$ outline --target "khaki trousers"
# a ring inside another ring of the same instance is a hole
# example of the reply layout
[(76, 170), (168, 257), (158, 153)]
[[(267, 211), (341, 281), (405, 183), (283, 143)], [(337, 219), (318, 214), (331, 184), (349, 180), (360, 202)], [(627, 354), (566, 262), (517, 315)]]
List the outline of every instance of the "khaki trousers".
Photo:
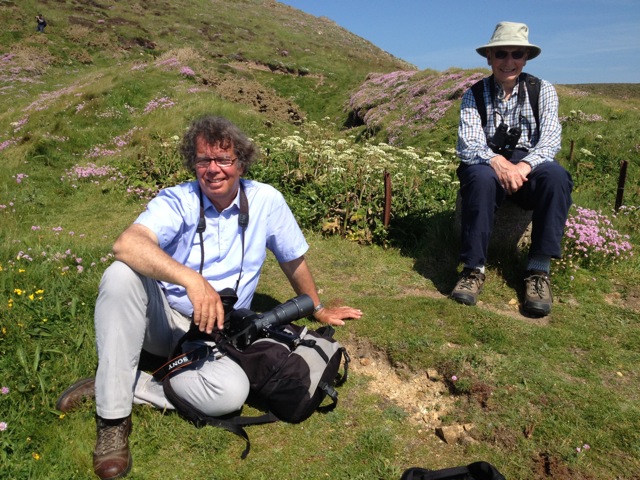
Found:
[[(95, 311), (96, 342), (98, 357), (98, 367), (96, 375), (96, 409), (99, 416), (106, 419), (126, 418), (131, 412), (133, 404), (149, 404), (160, 409), (174, 409), (173, 405), (166, 399), (161, 382), (157, 382), (150, 374), (138, 370), (141, 348), (153, 354), (169, 358), (182, 335), (189, 329), (191, 319), (170, 308), (158, 283), (154, 280), (139, 274), (122, 262), (116, 261), (106, 269), (101, 281)], [(208, 360), (192, 367), (186, 367), (172, 378), (171, 383), (175, 393), (207, 415), (220, 416), (239, 410), (249, 394), (249, 381), (240, 366), (227, 356), (216, 360)]]

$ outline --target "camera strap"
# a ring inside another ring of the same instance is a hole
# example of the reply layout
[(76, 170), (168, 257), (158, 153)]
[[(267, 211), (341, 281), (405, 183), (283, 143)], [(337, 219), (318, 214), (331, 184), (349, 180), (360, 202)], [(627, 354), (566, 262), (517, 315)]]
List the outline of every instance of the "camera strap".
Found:
[[(517, 112), (520, 125), (522, 124), (522, 111), (524, 104), (526, 96), (525, 89), (525, 74), (520, 74), (518, 81)], [(491, 100), (493, 109), (494, 119), (496, 114), (500, 115), (501, 118), (504, 123), (504, 118), (498, 110), (496, 90), (496, 85), (494, 75), (491, 75), (489, 79), (489, 83)]]
[[(242, 181), (240, 181), (239, 189), (240, 195), (240, 212), (238, 218), (238, 223), (241, 230), (242, 255), (239, 275), (234, 290), (237, 292), (242, 274), (245, 250), (245, 232), (249, 222), (249, 210), (248, 201)], [(203, 233), (206, 229), (206, 222), (204, 210), (204, 202), (202, 190), (199, 187), (199, 196), (200, 208), (199, 219), (196, 231), (198, 233), (200, 241), (201, 259), (199, 270), (199, 273), (202, 274), (204, 263), (204, 246)]]
[[(518, 121), (522, 129), (522, 121), (524, 117), (522, 114), (522, 110), (526, 97), (526, 89), (528, 86), (526, 79), (528, 77), (535, 78), (522, 72), (518, 78), (518, 97), (516, 111), (518, 114)], [(494, 121), (497, 113), (504, 122), (504, 118), (500, 112), (498, 112), (498, 108), (496, 90), (496, 82), (495, 78), (492, 74), (489, 78), (489, 93), (491, 97), (491, 104), (493, 108)], [(532, 101), (532, 108), (537, 121), (537, 109), (533, 108), (533, 98)], [(536, 97), (535, 104), (537, 105), (538, 100)]]
[[(532, 110), (536, 125), (536, 131), (539, 131), (540, 120), (539, 117), (539, 104), (541, 85), (541, 80), (532, 75), (523, 72), (520, 77), (524, 79), (525, 85), (529, 99), (530, 106)], [(475, 101), (477, 109), (481, 119), (481, 123), (483, 128), (487, 125), (487, 110), (484, 99), (484, 90), (485, 79), (481, 79), (474, 84), (471, 88)], [(488, 80), (489, 82), (493, 81), (493, 75)], [(491, 94), (491, 98), (493, 99), (494, 94)], [(530, 124), (527, 128), (531, 128)]]
[(211, 359), (216, 360), (224, 356), (218, 349), (217, 347), (205, 344), (193, 350), (174, 357), (170, 359), (163, 365), (151, 374), (155, 380), (162, 382), (167, 377), (176, 373), (186, 367), (205, 359)]

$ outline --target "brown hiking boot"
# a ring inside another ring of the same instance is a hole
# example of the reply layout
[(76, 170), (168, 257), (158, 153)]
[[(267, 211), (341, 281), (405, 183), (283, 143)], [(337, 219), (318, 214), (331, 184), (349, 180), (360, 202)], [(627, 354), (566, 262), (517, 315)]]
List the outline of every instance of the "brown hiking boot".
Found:
[(62, 412), (66, 413), (80, 406), (84, 399), (93, 399), (95, 396), (95, 380), (92, 376), (91, 378), (86, 378), (78, 381), (65, 390), (58, 399), (56, 405), (56, 409)]
[(523, 307), (524, 312), (533, 316), (545, 316), (551, 313), (551, 306), (553, 301), (549, 276), (546, 272), (540, 271), (528, 271), (525, 280), (525, 293)]
[(479, 294), (482, 290), (483, 284), (486, 276), (477, 269), (464, 268), (460, 275), (457, 283), (451, 294), (451, 298), (462, 304), (471, 305), (475, 305)]
[(123, 419), (111, 420), (107, 420), (96, 416), (97, 432), (96, 446), (93, 455), (93, 461), (94, 471), (99, 478), (103, 480), (108, 480), (120, 478), (126, 476), (130, 471), (132, 464), (132, 459), (129, 447), (128, 438), (132, 429), (132, 424), (131, 415)]

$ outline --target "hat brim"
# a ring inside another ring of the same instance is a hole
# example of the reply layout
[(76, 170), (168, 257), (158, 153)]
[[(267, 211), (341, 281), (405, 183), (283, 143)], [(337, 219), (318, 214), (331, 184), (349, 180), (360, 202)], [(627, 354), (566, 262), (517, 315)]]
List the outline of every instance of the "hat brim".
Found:
[(477, 53), (486, 58), (487, 56), (487, 49), (490, 48), (503, 46), (506, 47), (526, 47), (529, 51), (528, 60), (534, 59), (541, 54), (541, 48), (535, 45), (531, 44), (520, 44), (510, 41), (512, 42), (495, 42), (476, 48)]

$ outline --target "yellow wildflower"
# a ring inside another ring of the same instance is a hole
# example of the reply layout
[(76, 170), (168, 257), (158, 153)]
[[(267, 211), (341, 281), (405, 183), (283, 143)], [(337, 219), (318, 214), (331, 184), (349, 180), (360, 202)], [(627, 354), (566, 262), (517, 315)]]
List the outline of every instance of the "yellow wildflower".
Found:
[(22, 296), (23, 291), (21, 289), (17, 288), (15, 290), (14, 288), (14, 293), (15, 293), (20, 296), (21, 294)]
[(35, 460), (40, 460), (41, 457), (39, 453), (35, 452), (34, 453), (33, 451), (32, 456)]

